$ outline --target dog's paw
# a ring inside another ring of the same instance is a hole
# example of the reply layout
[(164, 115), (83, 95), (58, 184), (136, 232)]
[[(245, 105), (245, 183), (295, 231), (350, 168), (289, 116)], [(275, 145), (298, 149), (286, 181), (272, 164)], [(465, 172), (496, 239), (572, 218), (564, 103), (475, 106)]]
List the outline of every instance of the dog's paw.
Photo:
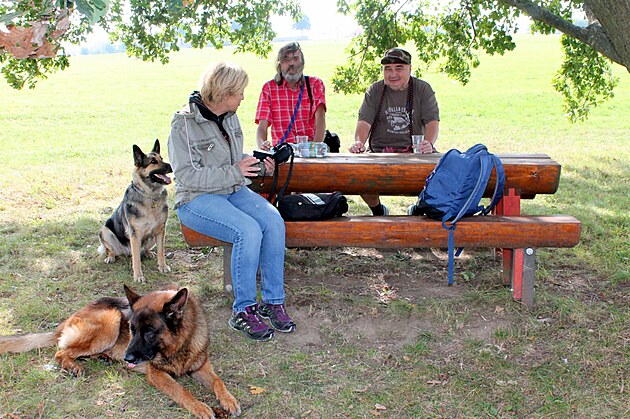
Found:
[(84, 373), (84, 369), (80, 366), (77, 364), (73, 362), (70, 363), (67, 363), (63, 365), (62, 366), (63, 371), (64, 371), (71, 376), (75, 378), (83, 377)]
[(228, 393), (226, 397), (225, 395), (220, 401), (221, 407), (227, 411), (234, 416), (240, 416), (241, 412), (241, 408), (239, 403), (237, 401), (232, 395)]
[(164, 264), (159, 266), (158, 267), (159, 272), (164, 273), (166, 273), (171, 272), (171, 268), (168, 265)]
[(215, 419), (214, 411), (206, 404), (201, 402), (196, 402), (190, 409), (191, 414), (198, 418), (205, 419)]
[(110, 264), (115, 262), (115, 256), (111, 255), (109, 256), (107, 256), (104, 260), (105, 263)]
[(144, 251), (142, 254), (142, 258), (146, 260), (154, 259), (156, 257), (156, 253), (150, 250), (148, 251)]
[(134, 276), (134, 280), (135, 282), (146, 283), (146, 279), (143, 274), (138, 275), (140, 276)]

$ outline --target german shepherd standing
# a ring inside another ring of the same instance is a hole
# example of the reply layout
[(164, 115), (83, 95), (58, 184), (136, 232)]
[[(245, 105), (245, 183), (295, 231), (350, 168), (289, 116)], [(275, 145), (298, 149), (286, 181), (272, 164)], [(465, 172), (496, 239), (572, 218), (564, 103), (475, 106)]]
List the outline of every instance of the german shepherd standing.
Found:
[(168, 214), (167, 192), (164, 186), (170, 184), (172, 180), (166, 175), (172, 172), (171, 165), (163, 161), (160, 152), (160, 141), (156, 139), (153, 150), (145, 155), (137, 145), (133, 145), (133, 154), (135, 167), (133, 171), (132, 182), (126, 190), (121, 203), (98, 233), (100, 242), (99, 253), (106, 254), (105, 263), (113, 263), (118, 255), (132, 256), (133, 277), (135, 281), (146, 282), (141, 267), (141, 255), (148, 258), (153, 257), (152, 248), (157, 244), (157, 259), (159, 272), (170, 272), (170, 267), (166, 264), (164, 251), (165, 231)]
[(216, 375), (208, 358), (209, 341), (207, 320), (202, 308), (186, 288), (179, 289), (174, 286), (162, 291), (154, 291), (142, 296), (125, 285), (126, 298), (103, 297), (76, 312), (58, 326), (54, 332), (29, 334), (16, 336), (0, 336), (0, 353), (13, 352), (24, 352), (37, 348), (52, 346), (57, 342), (59, 349), (54, 357), (62, 368), (75, 375), (82, 374), (83, 368), (76, 362), (79, 357), (103, 357), (115, 360), (126, 360), (129, 368), (146, 374), (148, 382), (199, 418), (214, 418), (213, 410), (176, 382), (173, 377), (189, 374), (207, 388), (212, 389), (224, 409), (235, 415), (241, 414), (240, 405), (227, 389), (220, 377)]

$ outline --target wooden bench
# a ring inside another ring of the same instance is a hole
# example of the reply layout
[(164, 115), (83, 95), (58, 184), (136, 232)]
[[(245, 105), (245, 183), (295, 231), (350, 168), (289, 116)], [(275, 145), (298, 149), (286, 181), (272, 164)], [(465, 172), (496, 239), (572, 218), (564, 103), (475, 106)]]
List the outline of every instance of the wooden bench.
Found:
[[(503, 284), (512, 286), (514, 299), (532, 309), (534, 301), (535, 249), (542, 247), (573, 247), (579, 243), (581, 223), (573, 217), (564, 215), (534, 216), (520, 214), (520, 199), (533, 199), (538, 194), (554, 194), (558, 188), (561, 169), (559, 164), (545, 154), (502, 154), (501, 158), (506, 174), (505, 194), (493, 215), (463, 219), (458, 222), (454, 237), (456, 247), (484, 247), (501, 249), (503, 264)], [(379, 193), (385, 196), (417, 196), (424, 185), (424, 180), (437, 163), (441, 155), (385, 154), (348, 154), (342, 153), (318, 159), (295, 158), (292, 179), (286, 192), (319, 192), (340, 191), (347, 195), (358, 195), (362, 193)], [(340, 247), (397, 248), (447, 248), (448, 233), (439, 222), (425, 217), (397, 215), (377, 217), (364, 215), (341, 217), (326, 221), (304, 222), (286, 222), (286, 247)], [(182, 225), (182, 234), (190, 247), (225, 246), (224, 261), (224, 288), (231, 292), (231, 245), (201, 234)], [(271, 178), (255, 178), (251, 188), (261, 193), (269, 192)], [(279, 171), (279, 185), (283, 184), (288, 168), (284, 164)], [(486, 189), (486, 196), (490, 196), (494, 189), (494, 176)]]

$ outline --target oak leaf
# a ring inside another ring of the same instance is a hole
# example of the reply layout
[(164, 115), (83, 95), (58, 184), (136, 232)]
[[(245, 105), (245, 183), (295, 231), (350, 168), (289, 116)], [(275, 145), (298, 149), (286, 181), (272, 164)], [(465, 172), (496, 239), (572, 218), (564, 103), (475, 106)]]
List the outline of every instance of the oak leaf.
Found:
[(249, 388), (251, 394), (256, 395), (264, 393), (266, 390), (265, 388), (254, 386), (250, 386), (250, 390)]

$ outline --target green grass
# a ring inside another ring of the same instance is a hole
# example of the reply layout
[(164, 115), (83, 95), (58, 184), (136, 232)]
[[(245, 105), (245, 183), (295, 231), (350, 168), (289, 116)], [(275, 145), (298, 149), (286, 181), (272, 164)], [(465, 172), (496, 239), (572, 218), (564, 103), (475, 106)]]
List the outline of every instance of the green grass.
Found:
[[(139, 287), (142, 292), (173, 282), (189, 287), (200, 297), (211, 319), (211, 361), (244, 408), (244, 417), (390, 417), (628, 417), (629, 348), (630, 182), (630, 77), (625, 69), (614, 68), (620, 79), (615, 98), (597, 107), (587, 123), (571, 125), (562, 114), (561, 97), (551, 88), (551, 78), (560, 62), (558, 37), (520, 37), (517, 50), (503, 57), (485, 57), (466, 87), (428, 69), (421, 69), (437, 94), (441, 111), (440, 150), (463, 149), (481, 141), (494, 152), (547, 153), (563, 165), (559, 192), (523, 202), (524, 212), (535, 214), (571, 214), (583, 221), (582, 241), (576, 248), (539, 250), (535, 310), (529, 313), (510, 300), (510, 291), (498, 285), (499, 265), (489, 251), (469, 252), (456, 263), (457, 286), (447, 288), (443, 251), (380, 252), (358, 249), (289, 250), (285, 261), (289, 308), (299, 321), (298, 332), (262, 345), (247, 341), (226, 326), (232, 299), (221, 292), (222, 249), (188, 249), (180, 235), (175, 213), (169, 215), (167, 250), (174, 253), (171, 275), (160, 275), (154, 260), (143, 265), (148, 284)], [(207, 49), (181, 51), (166, 65), (139, 62), (120, 55), (72, 57), (70, 68), (40, 83), (35, 90), (17, 91), (0, 84), (0, 334), (51, 330), (57, 322), (96, 296), (121, 295), (122, 284), (131, 282), (130, 260), (107, 266), (96, 253), (98, 229), (118, 203), (131, 175), (133, 143), (147, 150), (158, 137), (165, 153), (171, 117), (187, 100), (205, 66), (212, 60), (230, 59), (244, 66), (251, 78), (239, 113), (249, 151), (254, 147), (254, 113), (260, 86), (274, 74), (273, 60)], [(53, 348), (22, 354), (0, 355), (0, 417), (184, 417), (187, 413), (121, 366), (106, 366), (90, 360), (84, 378), (73, 379), (48, 366), (55, 364)], [(362, 95), (341, 95), (328, 90), (327, 126), (341, 136), (343, 149), (350, 146)], [(342, 44), (302, 41), (308, 74), (321, 76), (329, 87), (333, 68), (344, 61)], [(204, 401), (217, 406), (213, 396), (188, 379), (181, 381)], [(393, 213), (403, 213), (412, 198), (385, 198)], [(400, 298), (386, 305), (378, 301), (378, 289), (392, 288)], [(368, 211), (358, 197), (351, 197), (351, 212)], [(261, 395), (250, 394), (250, 385), (266, 389)]]

